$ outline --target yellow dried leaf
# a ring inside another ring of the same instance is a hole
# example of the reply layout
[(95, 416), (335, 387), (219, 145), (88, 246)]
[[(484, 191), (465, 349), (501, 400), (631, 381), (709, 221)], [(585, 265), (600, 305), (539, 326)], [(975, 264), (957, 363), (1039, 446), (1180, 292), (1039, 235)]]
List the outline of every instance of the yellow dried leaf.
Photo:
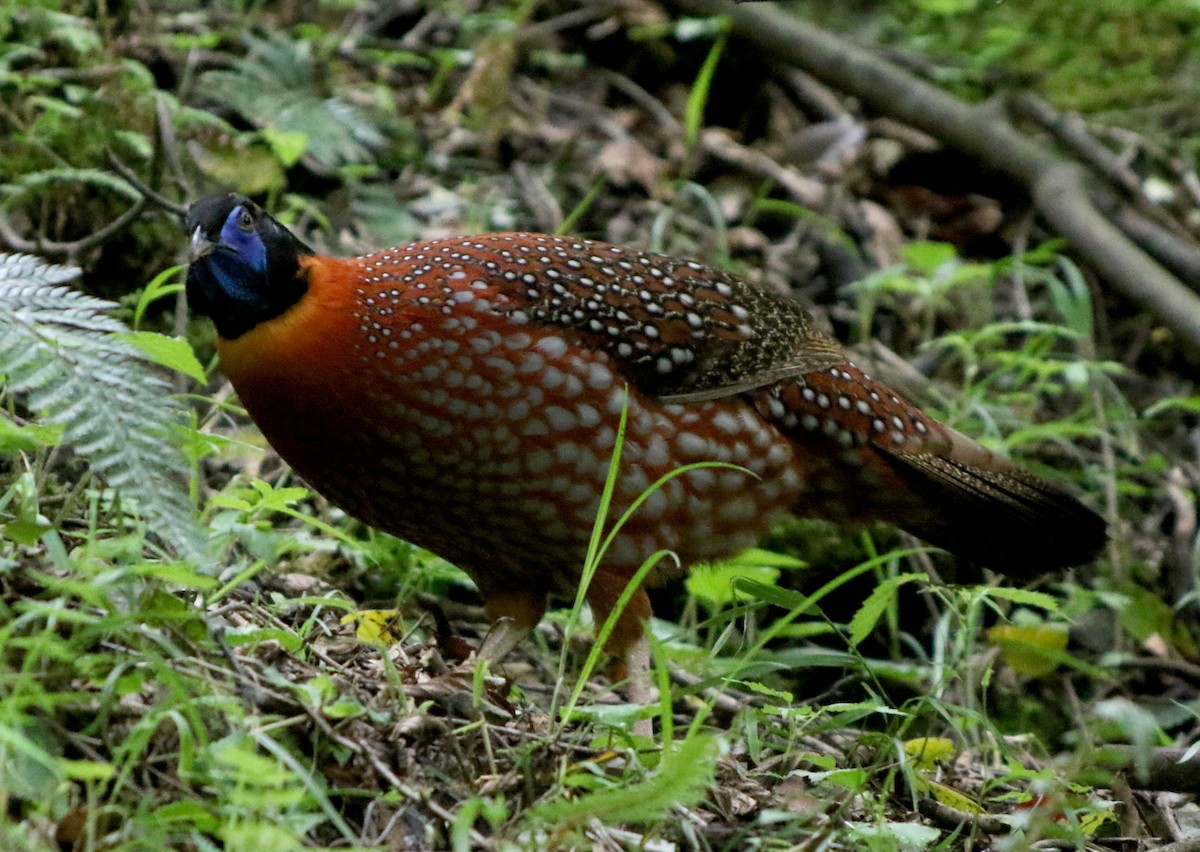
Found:
[(356, 636), (361, 642), (389, 645), (399, 642), (402, 637), (402, 633), (398, 610), (388, 609), (386, 610), (361, 610), (344, 615), (340, 623), (356, 625)]
[(931, 780), (925, 779), (930, 793), (938, 802), (960, 811), (973, 814), (983, 814), (987, 811), (972, 798), (950, 787)]
[(1080, 815), (1079, 820), (1081, 830), (1086, 837), (1095, 836), (1104, 826), (1117, 824), (1117, 818), (1112, 809), (1105, 809), (1088, 812)]
[(918, 768), (924, 770), (933, 769), (938, 763), (947, 763), (953, 760), (957, 752), (954, 742), (947, 738), (920, 737), (906, 741), (903, 745), (905, 752)]
[(1067, 646), (1068, 634), (1065, 626), (1039, 625), (1030, 626), (1007, 624), (995, 626), (988, 631), (988, 639), (1000, 648), (1003, 659), (1018, 674), (1030, 677), (1039, 677), (1053, 672), (1057, 667), (1059, 659)]

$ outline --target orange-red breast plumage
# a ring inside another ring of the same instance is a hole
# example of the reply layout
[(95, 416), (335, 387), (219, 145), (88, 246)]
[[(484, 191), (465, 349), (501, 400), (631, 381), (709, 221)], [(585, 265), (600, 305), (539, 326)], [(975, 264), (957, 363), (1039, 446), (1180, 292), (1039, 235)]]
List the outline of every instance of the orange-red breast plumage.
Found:
[[(856, 521), (885, 519), (987, 565), (1020, 576), (1092, 559), (1105, 541), (1105, 522), (1071, 496), (938, 423), (854, 365), (794, 302), (701, 264), (569, 237), (510, 233), (430, 241), (348, 260), (318, 256), (248, 200), (231, 194), (198, 201), (188, 216), (194, 255), (187, 286), (193, 306), (216, 321), (222, 364), (248, 411), (273, 446), (315, 489), (361, 520), (427, 548), (464, 568), (476, 581), (492, 616), (509, 616), (529, 628), (541, 617), (548, 596), (575, 594), (624, 406), (629, 412), (611, 518), (617, 518), (651, 485), (687, 464), (716, 461), (746, 469), (703, 468), (676, 475), (647, 497), (614, 541), (588, 594), (603, 616), (642, 562), (660, 549), (673, 551), (684, 565), (727, 555), (751, 544), (779, 518), (792, 514)], [(612, 645), (623, 651), (638, 637), (650, 605), (641, 591), (621, 621)]]

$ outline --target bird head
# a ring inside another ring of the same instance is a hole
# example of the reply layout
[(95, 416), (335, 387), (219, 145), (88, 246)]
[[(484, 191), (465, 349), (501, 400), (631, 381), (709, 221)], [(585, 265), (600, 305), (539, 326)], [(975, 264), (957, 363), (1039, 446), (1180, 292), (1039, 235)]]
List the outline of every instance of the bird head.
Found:
[(232, 341), (260, 323), (280, 315), (299, 300), (307, 290), (307, 279), (301, 267), (300, 258), (315, 253), (247, 197), (237, 194), (224, 194), (205, 198), (193, 204), (187, 213), (186, 228), (190, 236), (189, 267), (186, 286), (189, 305), (194, 311), (212, 318), (221, 337)]

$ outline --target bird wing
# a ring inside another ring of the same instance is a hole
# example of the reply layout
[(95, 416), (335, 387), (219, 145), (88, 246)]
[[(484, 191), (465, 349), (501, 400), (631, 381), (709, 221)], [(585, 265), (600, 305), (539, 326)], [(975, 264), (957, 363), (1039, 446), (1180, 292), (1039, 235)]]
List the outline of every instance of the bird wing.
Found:
[(541, 235), (513, 234), (477, 238), (472, 256), (483, 264), (501, 297), (495, 308), (513, 317), (571, 329), (589, 345), (610, 355), (638, 389), (666, 403), (694, 402), (731, 396), (846, 362), (846, 356), (836, 341), (817, 330), (808, 314), (792, 299), (751, 284), (731, 273), (659, 254), (638, 252), (587, 240)]

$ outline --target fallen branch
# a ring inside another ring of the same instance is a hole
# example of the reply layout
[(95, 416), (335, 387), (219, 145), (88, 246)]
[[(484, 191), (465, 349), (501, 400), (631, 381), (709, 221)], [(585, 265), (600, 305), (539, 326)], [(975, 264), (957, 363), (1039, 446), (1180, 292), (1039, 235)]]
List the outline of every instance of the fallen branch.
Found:
[(1067, 239), (1076, 252), (1121, 294), (1155, 316), (1195, 350), (1200, 352), (1200, 298), (1130, 241), (1094, 204), (1087, 187), (1088, 173), (1081, 165), (1065, 158), (1018, 131), (994, 104), (973, 105), (959, 100), (872, 52), (766, 4), (736, 4), (723, 0), (670, 0), (670, 5), (690, 15), (725, 15), (730, 19), (733, 39), (751, 43), (756, 52), (777, 62), (801, 68), (823, 82), (853, 96), (872, 109), (934, 135), (946, 145), (975, 158), (1015, 180), (1026, 189), (1038, 211), (1055, 231)]
[(919, 812), (944, 828), (956, 829), (962, 826), (971, 826), (986, 834), (998, 835), (1011, 833), (1012, 827), (994, 815), (985, 813), (970, 813), (943, 803), (932, 797), (921, 797), (917, 802)]

